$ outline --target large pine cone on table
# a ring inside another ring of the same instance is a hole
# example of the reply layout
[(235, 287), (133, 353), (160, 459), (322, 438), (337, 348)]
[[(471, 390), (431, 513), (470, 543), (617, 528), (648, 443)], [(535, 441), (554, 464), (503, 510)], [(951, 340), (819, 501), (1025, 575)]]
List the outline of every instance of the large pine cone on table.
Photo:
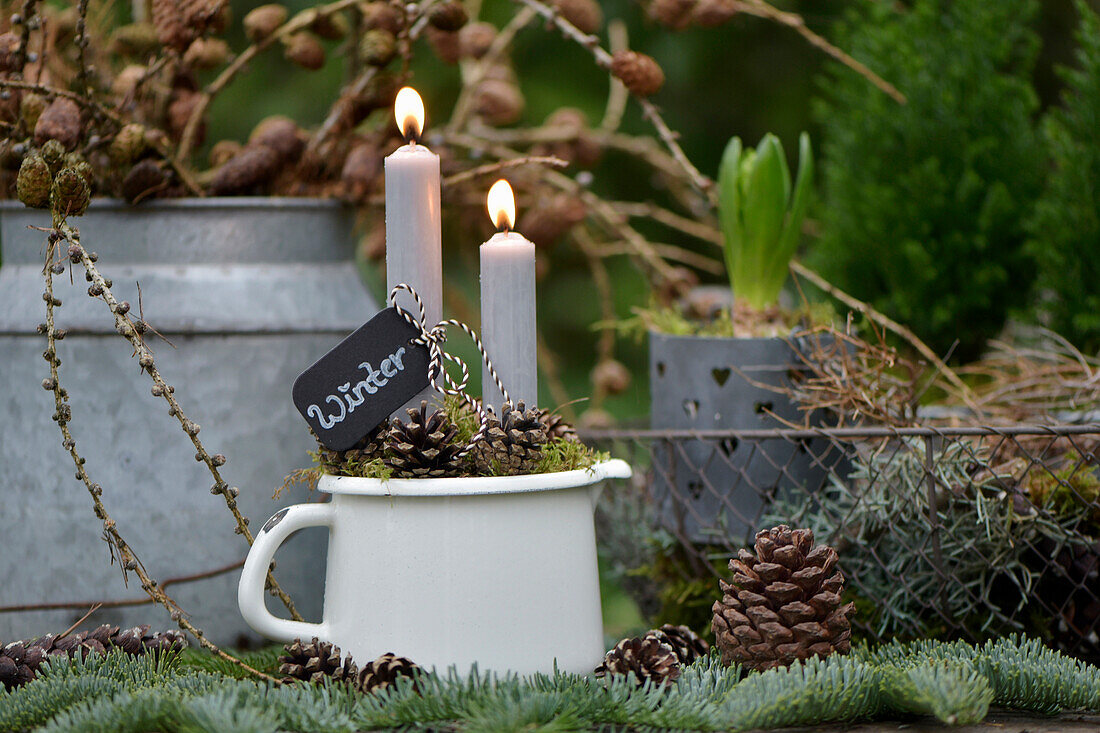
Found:
[(714, 604), (712, 626), (724, 664), (738, 663), (747, 668), (760, 670), (789, 665), (794, 661), (837, 653), (846, 654), (850, 649), (850, 618), (855, 604), (841, 605), (844, 576), (835, 569), (838, 557), (834, 549), (825, 545), (813, 546), (813, 533), (807, 529), (794, 529), (781, 525), (756, 534), (755, 553), (743, 548), (728, 565), (733, 574), (732, 583), (720, 582), (723, 598)]

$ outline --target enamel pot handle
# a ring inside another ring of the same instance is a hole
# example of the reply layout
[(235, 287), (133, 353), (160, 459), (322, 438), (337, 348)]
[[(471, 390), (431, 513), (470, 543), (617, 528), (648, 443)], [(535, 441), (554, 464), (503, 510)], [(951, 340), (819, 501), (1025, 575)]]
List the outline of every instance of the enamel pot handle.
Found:
[(294, 532), (300, 529), (318, 526), (327, 527), (332, 531), (334, 514), (332, 503), (309, 503), (289, 506), (281, 510), (269, 519), (255, 538), (243, 566), (238, 588), (238, 604), (242, 615), (247, 624), (258, 633), (273, 640), (288, 642), (296, 638), (307, 640), (313, 637), (324, 639), (328, 637), (327, 623), (323, 620), (318, 624), (278, 618), (268, 611), (265, 604), (265, 583), (268, 569), (278, 547)]

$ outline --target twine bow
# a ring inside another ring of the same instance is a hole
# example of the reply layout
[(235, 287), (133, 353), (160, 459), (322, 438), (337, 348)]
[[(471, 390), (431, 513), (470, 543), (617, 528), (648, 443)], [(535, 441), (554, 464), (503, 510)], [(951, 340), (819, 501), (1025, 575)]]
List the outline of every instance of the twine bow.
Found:
[[(423, 302), (413, 287), (406, 283), (399, 283), (392, 288), (387, 300), (407, 322), (420, 332), (410, 343), (427, 346), (430, 358), (428, 372), (429, 380), (433, 388), (442, 394), (456, 396), (473, 409), (479, 418), (479, 429), (456, 457), (462, 457), (468, 454), (478, 441), (482, 440), (488, 428), (490, 408), (486, 410), (480, 402), (469, 395), (465, 390), (469, 377), (469, 369), (464, 360), (444, 350), (442, 346), (447, 340), (447, 326), (457, 326), (472, 339), (493, 380), (503, 396), (505, 405), (512, 405), (512, 401), (476, 332), (466, 324), (455, 319), (444, 319), (428, 329), (426, 323), (426, 310)], [(419, 320), (396, 301), (397, 292), (405, 290), (413, 299), (419, 312)], [(458, 365), (461, 371), (461, 379), (457, 383), (445, 368), (445, 359)], [(437, 381), (442, 376), (442, 384)]]

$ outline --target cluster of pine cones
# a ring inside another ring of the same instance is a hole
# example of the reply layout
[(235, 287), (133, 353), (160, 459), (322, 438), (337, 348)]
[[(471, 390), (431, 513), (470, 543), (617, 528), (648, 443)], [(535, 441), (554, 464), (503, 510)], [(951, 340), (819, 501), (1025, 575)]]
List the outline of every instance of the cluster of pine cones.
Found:
[(359, 466), (380, 459), (396, 478), (443, 478), (473, 473), (484, 475), (514, 475), (533, 472), (541, 459), (543, 447), (554, 439), (577, 440), (575, 431), (556, 414), (535, 408), (527, 408), (521, 400), (515, 407), (506, 404), (500, 417), (491, 416), (486, 434), (465, 457), (458, 457), (465, 445), (456, 441), (458, 428), (443, 409), (430, 409), (426, 401), (422, 401), (419, 409), (409, 407), (407, 422), (397, 418), (381, 426), (350, 449), (343, 451), (334, 451), (321, 447), (320, 458), (323, 470), (332, 474), (355, 475)]
[(16, 641), (0, 646), (0, 684), (9, 690), (27, 683), (36, 678), (40, 665), (51, 656), (64, 655), (74, 659), (78, 654), (83, 658), (94, 653), (101, 654), (117, 650), (132, 655), (142, 655), (148, 652), (156, 653), (179, 650), (188, 645), (183, 633), (177, 630), (150, 633), (150, 626), (144, 625), (121, 630), (117, 626), (101, 625), (95, 629), (61, 636), (50, 634), (31, 640)]
[(623, 639), (605, 655), (604, 661), (595, 671), (596, 677), (633, 675), (639, 687), (648, 680), (656, 685), (677, 680), (683, 667), (692, 664), (696, 659), (709, 653), (709, 644), (686, 626), (666, 624), (657, 629), (650, 630), (640, 637)]
[(284, 676), (284, 682), (302, 681), (318, 684), (327, 679), (346, 682), (359, 692), (368, 693), (392, 684), (401, 676), (415, 677), (420, 668), (408, 658), (386, 653), (359, 669), (350, 655), (342, 656), (340, 648), (314, 637), (308, 644), (297, 639), (284, 647), (285, 654), (279, 658), (280, 664), (279, 673)]

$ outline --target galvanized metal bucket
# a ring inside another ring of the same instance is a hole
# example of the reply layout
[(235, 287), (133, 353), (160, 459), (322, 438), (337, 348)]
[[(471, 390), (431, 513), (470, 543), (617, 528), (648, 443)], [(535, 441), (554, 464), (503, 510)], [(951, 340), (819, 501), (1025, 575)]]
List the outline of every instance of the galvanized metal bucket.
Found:
[[(239, 506), (256, 524), (282, 506), (307, 500), (302, 490), (272, 501), (272, 493), (292, 469), (307, 465), (313, 443), (290, 398), (295, 376), (376, 312), (377, 306), (361, 285), (353, 260), (352, 211), (335, 201), (305, 199), (233, 198), (152, 202), (135, 208), (115, 201), (94, 201), (85, 216), (73, 221), (117, 295), (139, 310), (139, 282), (144, 318), (173, 344), (149, 336), (161, 374), (173, 385), (185, 414), (201, 426), (204, 445), (229, 457), (222, 476), (241, 491)], [(213, 481), (163, 401), (153, 396), (129, 345), (117, 333), (104, 302), (88, 297), (82, 271), (75, 266), (72, 285), (64, 274), (54, 279), (62, 304), (56, 322), (69, 333), (59, 345), (62, 382), (71, 395), (73, 436), (93, 478), (102, 484), (107, 508), (154, 577), (162, 581), (217, 570), (241, 561), (248, 549), (221, 497), (208, 493)], [(4, 201), (0, 206), (0, 504), (0, 607), (143, 598), (139, 586), (126, 587), (101, 537), (101, 530), (52, 420), (52, 395), (39, 386), (49, 370), (41, 355), (46, 343), (35, 327), (44, 320), (42, 269), (45, 235), (27, 226), (49, 226), (49, 214)], [(232, 643), (251, 633), (236, 610), (236, 570), (166, 588), (215, 642)], [(306, 618), (319, 618), (324, 576), (325, 533), (315, 530), (294, 539), (279, 556), (279, 575)], [(0, 640), (61, 631), (88, 608), (0, 614)], [(172, 624), (163, 610), (142, 606), (102, 608), (92, 622)]]
[[(717, 440), (673, 439), (655, 443), (651, 486), (661, 524), (683, 541), (698, 543), (736, 543), (751, 538), (768, 503), (779, 493), (797, 488), (805, 495), (817, 490), (828, 477), (828, 467), (814, 456), (831, 455), (840, 460), (840, 451), (830, 451), (827, 442), (741, 441), (732, 436)], [(797, 406), (781, 392), (800, 363), (789, 341), (782, 338), (734, 338), (679, 336), (649, 332), (652, 429), (737, 431), (781, 428), (803, 421)]]

